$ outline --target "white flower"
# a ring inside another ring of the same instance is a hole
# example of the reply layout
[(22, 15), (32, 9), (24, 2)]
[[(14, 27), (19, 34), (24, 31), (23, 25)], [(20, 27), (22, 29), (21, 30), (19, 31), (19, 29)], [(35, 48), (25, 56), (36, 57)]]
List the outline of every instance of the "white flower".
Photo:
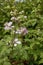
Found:
[(12, 17), (11, 20), (17, 20), (17, 18), (16, 17)]
[(15, 37), (14, 42), (17, 42), (18, 40), (18, 38), (16, 38)]
[(21, 42), (22, 41), (18, 40), (18, 38), (15, 38), (13, 42), (15, 47), (16, 46), (19, 44), (21, 44)]
[(22, 12), (23, 13), (24, 13), (23, 9)]
[(24, 16), (24, 18), (27, 18), (27, 16)]
[(20, 44), (21, 44), (21, 41), (18, 41), (15, 43)]
[(21, 34), (21, 30), (18, 30), (14, 33), (18, 34)]
[(10, 22), (9, 21), (8, 26), (11, 26), (12, 24), (12, 22)]
[(11, 26), (12, 24), (12, 22), (7, 22), (3, 25), (6, 26)]
[(14, 17), (12, 17), (11, 20), (14, 20)]
[(14, 33), (18, 34), (21, 34), (21, 31), (17, 31)]
[(17, 46), (17, 44), (14, 44), (14, 46)]

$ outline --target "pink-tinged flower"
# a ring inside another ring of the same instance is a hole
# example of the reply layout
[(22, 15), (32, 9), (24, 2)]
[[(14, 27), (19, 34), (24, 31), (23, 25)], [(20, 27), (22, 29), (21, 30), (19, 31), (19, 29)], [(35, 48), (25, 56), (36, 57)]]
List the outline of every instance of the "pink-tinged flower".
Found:
[(21, 26), (21, 31), (23, 35), (25, 35), (29, 32), (28, 31), (25, 27), (23, 29)]
[(3, 25), (5, 26), (4, 29), (6, 30), (10, 30), (15, 26), (12, 26), (12, 22), (7, 22)]
[(6, 26), (5, 25), (4, 30), (11, 30), (13, 28)]
[(21, 34), (25, 35), (29, 32), (28, 31), (24, 26), (24, 28), (22, 27), (15, 32), (17, 34)]
[(12, 24), (12, 22), (10, 22), (9, 21), (8, 26), (11, 26)]
[(3, 25), (6, 26), (11, 26), (12, 24), (12, 22), (7, 22)]

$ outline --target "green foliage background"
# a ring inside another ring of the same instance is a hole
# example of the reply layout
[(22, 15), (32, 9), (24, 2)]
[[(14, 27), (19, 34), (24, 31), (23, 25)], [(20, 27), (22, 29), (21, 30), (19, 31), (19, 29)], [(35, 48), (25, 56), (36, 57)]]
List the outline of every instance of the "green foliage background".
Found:
[[(43, 64), (43, 0), (27, 0), (24, 2), (16, 2), (13, 0), (0, 0), (0, 65), (39, 65)], [(17, 17), (21, 17), (19, 20), (20, 23), (19, 24), (17, 20), (16, 24), (15, 21), (12, 21), (14, 26), (15, 26), (15, 28), (21, 27), (19, 26), (26, 27), (28, 30), (28, 34), (26, 34), (26, 35), (21, 37), (21, 36), (13, 34), (12, 30), (7, 31), (5, 30), (4, 29), (4, 23), (7, 22), (11, 21), (11, 17), (13, 16)], [(16, 47), (13, 46), (13, 42), (12, 42), (15, 36), (16, 37), (17, 37), (21, 39), (22, 40), (22, 44), (21, 45), (17, 45)], [(20, 10), (21, 12), (23, 9), (24, 13), (23, 14), (19, 14)], [(22, 18), (25, 16), (27, 16), (27, 19)], [(10, 12), (13, 11), (12, 16)], [(7, 45), (8, 42), (9, 45)], [(16, 12), (14, 11), (17, 10)]]

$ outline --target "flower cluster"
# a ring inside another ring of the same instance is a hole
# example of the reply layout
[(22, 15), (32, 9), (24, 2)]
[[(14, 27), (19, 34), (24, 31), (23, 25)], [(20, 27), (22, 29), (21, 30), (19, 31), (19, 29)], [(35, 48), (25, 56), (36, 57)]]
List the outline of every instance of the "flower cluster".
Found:
[(18, 30), (14, 33), (18, 34), (22, 34), (25, 35), (29, 32), (28, 31), (25, 27), (20, 27), (20, 29), (16, 29)]
[(12, 26), (12, 22), (6, 22), (4, 25), (4, 29), (6, 30), (10, 30), (15, 26)]
[(21, 42), (18, 38), (15, 38), (13, 42), (15, 47), (16, 46), (18, 46), (16, 45), (21, 44)]

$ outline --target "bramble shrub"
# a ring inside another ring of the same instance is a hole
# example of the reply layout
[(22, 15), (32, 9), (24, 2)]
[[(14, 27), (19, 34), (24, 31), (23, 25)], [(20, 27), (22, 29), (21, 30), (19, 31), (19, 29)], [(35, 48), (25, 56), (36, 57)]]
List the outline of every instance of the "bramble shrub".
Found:
[(0, 65), (43, 65), (43, 0), (0, 0)]

